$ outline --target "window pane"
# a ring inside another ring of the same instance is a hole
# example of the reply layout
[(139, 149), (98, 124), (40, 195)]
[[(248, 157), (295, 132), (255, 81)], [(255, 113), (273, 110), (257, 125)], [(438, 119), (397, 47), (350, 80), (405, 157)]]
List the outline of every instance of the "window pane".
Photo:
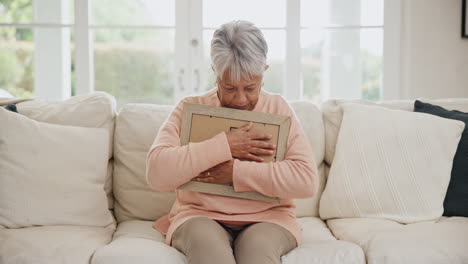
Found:
[(303, 99), (312, 101), (315, 103), (320, 103), (320, 93), (322, 82), (322, 63), (323, 49), (325, 34), (324, 30), (317, 29), (319, 30), (301, 30), (301, 64), (303, 87)]
[[(60, 24), (64, 24), (73, 23), (73, 10), (74, 0), (69, 0), (65, 1), (61, 0), (56, 0), (57, 4), (49, 6), (40, 5), (39, 14), (34, 15), (34, 9), (33, 0), (0, 0), (0, 23), (37, 23)], [(69, 4), (62, 10), (68, 10), (69, 13), (61, 14), (61, 5), (58, 4)]]
[(383, 5), (384, 0), (361, 0), (361, 25), (383, 25), (384, 10)]
[(27, 98), (33, 98), (34, 86), (34, 59), (34, 51), (33, 32), (31, 28), (0, 27), (0, 94), (6, 94), (5, 91), (14, 96), (14, 97)]
[(286, 0), (258, 0), (254, 1), (248, 0), (239, 0), (235, 1), (229, 0), (203, 0), (203, 27), (216, 28), (227, 22), (234, 20), (245, 20), (250, 21), (259, 27), (285, 27), (286, 23)]
[(327, 0), (301, 0), (301, 26), (304, 27), (315, 28), (324, 27), (328, 25), (329, 17), (329, 5)]
[(337, 98), (343, 98), (352, 99), (363, 98), (372, 100), (376, 100), (380, 99), (380, 90), (382, 79), (382, 43), (383, 37), (381, 28), (375, 29), (356, 29), (326, 30), (323, 49), (322, 60), (322, 87), (321, 89), (322, 99)]
[(216, 79), (213, 71), (211, 67), (210, 49), (211, 41), (213, 36), (214, 30), (204, 30), (203, 33), (203, 43), (204, 65), (204, 72), (202, 78), (203, 82), (202, 83), (202, 89), (205, 91), (209, 90), (216, 86)]
[(267, 91), (279, 94), (284, 94), (285, 62), (286, 54), (285, 56), (286, 48), (286, 37), (285, 30), (262, 30), (268, 45), (267, 63), (269, 66), (268, 70), (264, 73), (264, 85), (263, 89)]
[(372, 100), (379, 100), (381, 96), (382, 80), (383, 64), (383, 29), (363, 29), (361, 32), (361, 52), (362, 74), (362, 98)]
[(170, 29), (150, 30), (144, 30), (104, 29), (94, 30), (95, 41), (94, 48), (95, 76), (95, 89), (108, 92), (116, 97), (119, 106), (129, 103), (140, 103), (173, 104), (174, 90), (173, 80), (174, 64), (174, 30)]
[(70, 12), (70, 24), (74, 24), (75, 20), (74, 17), (75, 19), (75, 13), (74, 15), (75, 9), (75, 0), (70, 0), (70, 4), (69, 8)]
[(33, 23), (33, 0), (0, 0), (0, 23)]
[(312, 28), (334, 26), (354, 26), (358, 25), (365, 26), (378, 26), (383, 25), (383, 0), (301, 0), (301, 25), (304, 27)]
[[(285, 54), (285, 34), (284, 30), (262, 30), (269, 48), (269, 51), (267, 55), (267, 64), (269, 65), (269, 69), (265, 72), (264, 79), (264, 85), (263, 89), (274, 93), (283, 94), (284, 90), (284, 76)], [(203, 36), (204, 40), (204, 58), (205, 70), (203, 78), (203, 84), (204, 90), (208, 90), (216, 86), (215, 81), (215, 76), (211, 68), (210, 45), (214, 30), (204, 30)]]
[(98, 25), (148, 25), (171, 26), (175, 26), (175, 0), (142, 0), (138, 1), (132, 0), (99, 0), (95, 1), (92, 1), (92, 8), (93, 24)]

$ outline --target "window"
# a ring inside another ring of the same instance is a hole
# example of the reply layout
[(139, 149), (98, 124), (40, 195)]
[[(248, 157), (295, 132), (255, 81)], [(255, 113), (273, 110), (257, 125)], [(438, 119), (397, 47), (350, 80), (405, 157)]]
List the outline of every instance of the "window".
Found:
[(353, 98), (361, 98), (373, 100), (381, 99), (382, 79), (383, 44), (383, 0), (373, 0), (319, 1), (301, 0), (301, 67), (303, 76), (304, 98), (315, 101), (323, 100), (336, 97)]
[(0, 93), (27, 98), (61, 98), (68, 97), (71, 92), (71, 52), (70, 39), (71, 29), (70, 20), (71, 6), (69, 2), (57, 1), (57, 5), (50, 6), (42, 6), (32, 0), (0, 0)]
[[(386, 23), (400, 23), (387, 17), (388, 13), (399, 19), (399, 6), (394, 4), (399, 1), (369, 0), (110, 0), (89, 1), (51, 0), (57, 5), (41, 6), (42, 1), (26, 0), (0, 0), (0, 88), (15, 96), (43, 98), (62, 98), (95, 90), (108, 92), (116, 97), (119, 107), (127, 103), (143, 103), (172, 104), (189, 94), (200, 94), (215, 86), (209, 51), (213, 31), (223, 23), (236, 19), (251, 20), (262, 30), (269, 45), (268, 62), (270, 67), (265, 74), (264, 89), (285, 96), (288, 100), (306, 99), (317, 103), (330, 98), (363, 98), (373, 100), (382, 99), (384, 94), (398, 95), (383, 85), (384, 69), (387, 76), (392, 76), (392, 84), (397, 83), (397, 63), (399, 31), (392, 25), (384, 25), (384, 13)], [(397, 55), (390, 58), (384, 63), (384, 54)]]
[(92, 2), (91, 11), (93, 24), (89, 26), (94, 40), (93, 50), (94, 60), (94, 86), (95, 90), (105, 91), (115, 96), (119, 105), (130, 103), (143, 103), (172, 104), (174, 99), (173, 81), (174, 77), (175, 2), (166, 0), (101, 0)]

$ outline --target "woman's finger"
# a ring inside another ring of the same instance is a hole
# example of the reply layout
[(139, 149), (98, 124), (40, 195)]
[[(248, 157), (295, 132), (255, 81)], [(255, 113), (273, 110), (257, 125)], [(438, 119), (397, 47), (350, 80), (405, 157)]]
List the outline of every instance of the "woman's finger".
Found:
[(272, 135), (268, 134), (260, 133), (251, 133), (250, 135), (250, 139), (259, 140), (268, 140), (272, 139)]
[(242, 126), (239, 128), (245, 131), (249, 131), (252, 127), (253, 126), (253, 122), (250, 121), (249, 123)]
[(202, 172), (197, 176), (194, 178), (204, 178), (206, 177), (213, 176), (211, 172), (207, 170)]
[(253, 140), (251, 146), (259, 148), (275, 150), (276, 149), (276, 145), (266, 142), (258, 140)]
[(256, 156), (252, 154), (248, 154), (246, 158), (247, 159), (253, 161), (259, 162), (263, 162), (264, 160), (263, 158)]
[(250, 153), (258, 155), (266, 155), (270, 156), (274, 154), (274, 151), (266, 149), (260, 148), (251, 148), (250, 151)]
[(214, 178), (215, 177), (209, 176), (207, 177), (199, 177), (193, 178), (197, 181), (202, 182), (213, 182)]

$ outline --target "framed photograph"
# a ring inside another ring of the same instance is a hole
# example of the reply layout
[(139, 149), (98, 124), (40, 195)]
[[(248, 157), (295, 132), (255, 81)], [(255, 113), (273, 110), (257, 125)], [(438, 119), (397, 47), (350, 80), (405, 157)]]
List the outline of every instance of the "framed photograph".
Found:
[[(273, 138), (267, 142), (278, 145), (273, 156), (262, 156), (265, 162), (271, 162), (284, 160), (291, 121), (290, 116), (285, 116), (256, 112), (219, 107), (197, 104), (184, 103), (180, 138), (182, 146), (192, 142), (200, 142), (208, 139), (223, 131), (229, 131), (240, 127), (253, 121), (252, 132), (259, 132), (271, 134)], [(177, 188), (179, 189), (247, 199), (259, 200), (273, 202), (279, 202), (279, 198), (266, 196), (257, 192), (235, 192), (232, 185), (224, 184), (206, 183), (195, 181), (191, 181)]]
[(463, 0), (462, 5), (462, 34), (461, 34), (463, 38), (468, 38), (468, 17), (467, 19), (468, 11), (468, 3), (467, 5), (468, 0)]

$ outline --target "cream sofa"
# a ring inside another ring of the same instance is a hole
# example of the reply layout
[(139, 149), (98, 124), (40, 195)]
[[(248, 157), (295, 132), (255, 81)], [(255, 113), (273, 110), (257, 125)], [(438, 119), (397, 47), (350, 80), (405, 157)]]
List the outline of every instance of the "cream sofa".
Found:
[[(109, 131), (111, 144), (107, 174), (103, 188), (107, 195), (108, 207), (115, 219), (114, 224), (106, 226), (55, 225), (18, 228), (6, 228), (0, 225), (0, 263), (84, 263), (100, 264), (137, 263), (187, 263), (183, 254), (165, 244), (163, 235), (152, 228), (153, 221), (168, 212), (175, 198), (174, 193), (161, 193), (148, 188), (145, 177), (145, 157), (160, 127), (173, 107), (147, 104), (127, 104), (117, 113), (114, 97), (101, 92), (97, 92), (90, 95), (77, 96), (65, 101), (30, 101), (17, 104), (18, 112), (40, 122), (64, 125), (105, 128)], [(290, 102), (310, 141), (319, 170), (320, 178), (319, 194), (312, 198), (296, 200), (298, 221), (303, 229), (303, 244), (281, 258), (284, 263), (468, 263), (468, 219), (461, 217), (441, 217), (435, 220), (403, 225), (390, 220), (370, 218), (344, 218), (325, 221), (319, 217), (319, 202), (333, 158), (336, 142), (341, 122), (341, 105), (347, 100), (332, 100), (324, 103), (320, 108), (306, 101)], [(468, 112), (468, 99), (453, 99), (428, 101), (450, 108)], [(383, 107), (412, 111), (413, 101), (378, 102)], [(366, 101), (353, 101), (362, 104), (374, 104)]]

